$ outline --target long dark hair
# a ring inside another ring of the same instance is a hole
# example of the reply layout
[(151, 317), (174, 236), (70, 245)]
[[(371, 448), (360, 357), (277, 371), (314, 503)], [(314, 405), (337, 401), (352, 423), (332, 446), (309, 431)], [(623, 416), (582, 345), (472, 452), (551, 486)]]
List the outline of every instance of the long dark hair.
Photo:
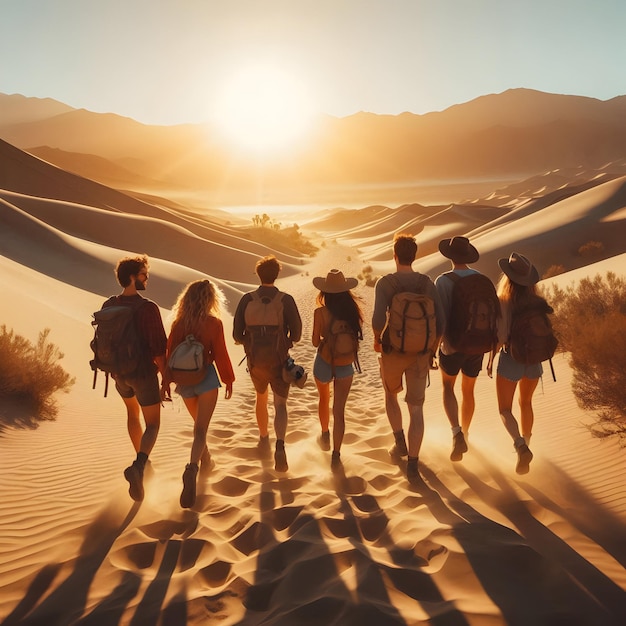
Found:
[(354, 331), (359, 340), (363, 338), (362, 328), (363, 318), (362, 312), (359, 303), (359, 298), (350, 291), (346, 291), (338, 293), (319, 292), (317, 299), (317, 303), (321, 306), (326, 306), (331, 314), (333, 318), (346, 321)]

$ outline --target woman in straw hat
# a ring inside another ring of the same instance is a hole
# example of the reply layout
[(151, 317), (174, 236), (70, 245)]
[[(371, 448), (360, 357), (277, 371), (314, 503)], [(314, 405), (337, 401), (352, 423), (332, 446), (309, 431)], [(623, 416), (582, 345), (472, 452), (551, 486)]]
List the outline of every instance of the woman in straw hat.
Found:
[[(529, 470), (529, 465), (533, 457), (529, 445), (534, 419), (532, 397), (543, 372), (542, 363), (527, 365), (515, 361), (508, 349), (512, 320), (519, 309), (531, 306), (544, 309), (548, 312), (552, 311), (546, 301), (538, 295), (535, 286), (539, 279), (538, 271), (525, 256), (514, 252), (507, 258), (501, 258), (498, 262), (503, 273), (498, 284), (498, 295), (501, 305), (502, 315), (499, 321), (498, 335), (499, 343), (502, 347), (499, 356), (497, 368), (496, 385), (499, 411), (507, 432), (511, 435), (518, 458), (516, 469), (517, 474), (526, 474)], [(519, 382), (519, 398), (521, 430), (512, 412), (513, 398)]]
[(322, 431), (319, 444), (325, 451), (330, 449), (329, 415), (330, 393), (330, 382), (333, 381), (333, 448), (331, 466), (336, 469), (341, 465), (340, 452), (345, 429), (345, 406), (351, 386), (354, 372), (353, 363), (357, 353), (333, 356), (331, 342), (331, 329), (336, 321), (345, 322), (358, 342), (362, 337), (362, 314), (357, 297), (350, 291), (359, 284), (356, 278), (345, 278), (341, 270), (331, 269), (325, 277), (314, 277), (313, 284), (319, 291), (316, 302), (318, 306), (314, 312), (312, 343), (318, 349), (315, 359), (313, 371), (319, 394), (318, 414)]

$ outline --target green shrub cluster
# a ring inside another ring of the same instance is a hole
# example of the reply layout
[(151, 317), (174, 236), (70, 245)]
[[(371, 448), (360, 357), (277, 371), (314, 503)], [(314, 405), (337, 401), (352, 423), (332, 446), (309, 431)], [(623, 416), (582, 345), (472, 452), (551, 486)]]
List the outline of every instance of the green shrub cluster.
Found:
[(74, 381), (58, 362), (64, 355), (57, 347), (48, 340), (50, 329), (41, 331), (35, 344), (2, 325), (0, 329), (0, 406), (12, 406), (11, 415), (4, 411), (0, 411), (0, 418), (4, 417), (3, 421), (25, 426), (35, 426), (39, 420), (53, 420), (56, 416), (56, 404), (52, 395), (58, 391), (68, 392)]
[(605, 277), (586, 278), (580, 281), (577, 288), (570, 286), (564, 289), (554, 286), (546, 292), (546, 297), (555, 310), (554, 327), (562, 348), (570, 353), (570, 363), (573, 369), (572, 389), (580, 406), (597, 412), (597, 420), (589, 429), (597, 437), (618, 436), (622, 444), (626, 444), (626, 280), (613, 273), (607, 273)]

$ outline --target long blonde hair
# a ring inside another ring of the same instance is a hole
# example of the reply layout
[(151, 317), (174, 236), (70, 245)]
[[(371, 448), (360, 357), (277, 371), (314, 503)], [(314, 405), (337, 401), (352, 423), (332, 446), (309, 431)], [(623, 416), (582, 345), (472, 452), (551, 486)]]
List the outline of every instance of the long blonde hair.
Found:
[(524, 286), (511, 281), (506, 274), (502, 273), (497, 286), (497, 294), (502, 306), (502, 310), (508, 317), (509, 323), (514, 312), (519, 308), (540, 297), (535, 285)]
[(207, 279), (190, 282), (180, 293), (172, 309), (173, 325), (181, 324), (185, 333), (193, 333), (199, 330), (208, 317), (220, 317), (221, 308), (224, 303), (224, 296), (220, 289)]

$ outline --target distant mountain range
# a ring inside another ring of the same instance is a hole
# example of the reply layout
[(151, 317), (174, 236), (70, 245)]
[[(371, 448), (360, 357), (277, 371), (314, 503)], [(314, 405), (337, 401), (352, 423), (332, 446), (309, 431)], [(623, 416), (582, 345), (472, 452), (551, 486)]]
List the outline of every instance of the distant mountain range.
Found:
[(523, 89), (513, 89), (500, 94), (484, 96), (439, 112), (424, 114), (377, 115), (363, 112), (345, 118), (321, 117), (310, 146), (301, 146), (286, 158), (258, 162), (238, 155), (218, 140), (218, 134), (201, 125), (149, 126), (121, 116), (78, 110), (53, 100), (0, 94), (0, 138), (73, 172), (115, 187), (141, 190), (178, 187), (209, 190), (219, 186), (297, 190), (346, 185), (383, 185), (478, 178), (523, 178), (550, 170), (573, 167), (596, 168), (626, 157), (626, 95), (605, 101), (579, 96), (558, 95)]

